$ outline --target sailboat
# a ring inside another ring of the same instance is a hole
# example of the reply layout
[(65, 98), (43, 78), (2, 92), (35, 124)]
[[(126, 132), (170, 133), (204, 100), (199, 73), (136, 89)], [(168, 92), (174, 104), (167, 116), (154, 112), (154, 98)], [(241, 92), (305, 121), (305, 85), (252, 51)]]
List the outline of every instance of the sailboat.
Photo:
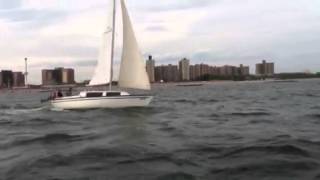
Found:
[[(151, 95), (131, 95), (127, 92), (121, 91), (112, 91), (114, 55), (116, 20), (116, 0), (113, 0), (113, 9), (112, 26), (103, 33), (103, 41), (98, 60), (98, 63), (94, 74), (88, 86), (94, 86), (106, 84), (109, 84), (109, 90), (103, 91), (82, 91), (78, 96), (62, 97), (56, 98), (50, 101), (53, 108), (68, 110), (105, 108), (116, 108), (139, 107), (144, 107), (149, 105), (153, 98)], [(123, 45), (119, 79), (118, 84), (120, 88), (125, 88), (145, 90), (151, 90), (150, 84), (142, 54), (140, 53), (138, 45), (126, 5), (124, 0), (121, 0), (121, 5), (123, 24)]]

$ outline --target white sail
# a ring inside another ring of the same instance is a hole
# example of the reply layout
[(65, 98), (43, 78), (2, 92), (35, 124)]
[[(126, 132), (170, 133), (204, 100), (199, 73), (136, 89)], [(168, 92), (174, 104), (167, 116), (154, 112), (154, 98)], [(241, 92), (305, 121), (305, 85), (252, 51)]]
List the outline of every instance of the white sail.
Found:
[[(110, 72), (111, 65), (112, 67), (111, 61), (112, 43), (111, 45), (112, 39), (112, 16), (111, 14), (108, 17), (107, 27), (106, 31), (103, 33), (102, 42), (99, 52), (98, 62), (93, 76), (89, 84), (91, 86), (109, 84), (111, 75)], [(112, 12), (110, 8), (109, 13), (110, 13)]]
[(140, 53), (136, 38), (134, 32), (124, 0), (121, 0), (122, 13), (123, 21), (123, 45), (122, 60), (120, 69), (119, 84), (120, 87), (137, 89), (150, 90), (150, 84), (142, 54)]
[(99, 54), (98, 63), (95, 70), (93, 77), (91, 80), (89, 85), (92, 86), (98, 85), (107, 84), (110, 82), (110, 73), (109, 69), (111, 68), (111, 59), (110, 61), (111, 54), (110, 56), (111, 50), (111, 43), (110, 45), (111, 39), (111, 32), (105, 32), (103, 35), (103, 40), (101, 48)]

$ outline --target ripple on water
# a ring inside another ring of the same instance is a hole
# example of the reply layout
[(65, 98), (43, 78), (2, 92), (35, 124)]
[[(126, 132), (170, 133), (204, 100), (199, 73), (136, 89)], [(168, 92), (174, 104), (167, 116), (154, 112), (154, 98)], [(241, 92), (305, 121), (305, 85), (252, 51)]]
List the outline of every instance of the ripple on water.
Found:
[(6, 118), (7, 119), (1, 118), (0, 121), (0, 125), (4, 125), (2, 126), (7, 125), (13, 124), (12, 123), (12, 121)]
[(197, 103), (197, 102), (192, 100), (186, 99), (177, 99), (179, 100), (175, 100), (174, 102), (184, 104), (189, 104), (196, 105)]
[(230, 152), (228, 152), (223, 155), (224, 157), (237, 156), (241, 156), (244, 154), (255, 154), (260, 153), (271, 154), (275, 154), (292, 155), (298, 157), (310, 157), (309, 153), (305, 150), (296, 146), (292, 145), (281, 145), (279, 146), (255, 146), (239, 148)]
[(189, 174), (182, 172), (177, 172), (175, 173), (170, 173), (165, 175), (159, 176), (161, 177), (156, 178), (156, 180), (195, 180), (196, 178), (196, 177), (190, 174)]
[(58, 134), (48, 134), (43, 136), (37, 137), (21, 140), (16, 140), (5, 146), (22, 146), (36, 144), (40, 143), (41, 144), (50, 144), (60, 142), (72, 142), (87, 139), (91, 138), (93, 137), (78, 135), (60, 134), (56, 133)]
[(7, 109), (11, 109), (13, 107), (6, 105), (0, 104), (0, 110)]
[(34, 127), (39, 126), (50, 126), (56, 123), (54, 120), (55, 119), (49, 118), (33, 118), (29, 120), (24, 120), (14, 121), (12, 122), (12, 126), (19, 127), (30, 126)]
[(210, 103), (214, 103), (221, 102), (219, 100), (215, 99), (208, 99), (200, 98), (199, 101), (201, 102)]
[[(225, 167), (214, 168), (210, 171), (214, 178), (228, 177), (232, 175), (232, 177), (237, 176), (241, 179), (246, 179), (249, 177), (253, 178), (258, 177), (265, 177), (266, 173), (270, 178), (270, 176), (275, 177), (297, 177), (298, 173), (303, 171), (309, 173), (319, 168), (319, 164), (311, 160), (265, 160), (258, 162), (256, 162), (235, 164), (231, 164)], [(301, 178), (307, 178), (304, 174)]]
[(256, 120), (252, 120), (248, 123), (253, 124), (274, 124), (274, 121), (265, 119), (258, 119), (260, 120), (254, 119)]
[(311, 114), (306, 116), (309, 116), (307, 117), (313, 118), (320, 119), (320, 114)]
[(269, 116), (273, 114), (266, 112), (234, 112), (236, 113), (231, 113), (227, 115), (236, 116), (246, 117), (251, 116)]

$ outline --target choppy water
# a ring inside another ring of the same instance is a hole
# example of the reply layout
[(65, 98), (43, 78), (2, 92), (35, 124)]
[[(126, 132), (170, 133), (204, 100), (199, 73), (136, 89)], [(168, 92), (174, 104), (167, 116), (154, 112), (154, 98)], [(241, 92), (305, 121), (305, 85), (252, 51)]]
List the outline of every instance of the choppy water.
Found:
[(124, 180), (139, 180), (143, 179), (158, 180), (233, 179), (268, 179), (272, 180), (283, 179), (293, 180), (320, 179), (320, 80), (309, 80), (289, 83), (220, 83), (208, 84), (201, 87), (179, 87), (172, 85), (154, 87), (153, 93), (157, 95), (150, 108), (110, 110), (70, 111), (54, 111), (41, 107), (40, 99), (48, 94), (36, 92), (1, 93), (0, 98), (0, 179), (7, 180), (21, 179), (26, 180), (42, 179), (55, 180), (69, 180), (73, 179), (88, 180)]

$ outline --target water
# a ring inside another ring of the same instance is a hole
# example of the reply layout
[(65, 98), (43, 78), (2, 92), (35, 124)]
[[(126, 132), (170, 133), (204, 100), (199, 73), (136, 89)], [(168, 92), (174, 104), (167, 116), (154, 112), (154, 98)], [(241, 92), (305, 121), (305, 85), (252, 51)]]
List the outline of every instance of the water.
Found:
[(64, 111), (53, 111), (41, 105), (40, 99), (46, 97), (46, 93), (32, 92), (2, 92), (0, 96), (0, 179), (7, 180), (21, 179), (26, 180), (42, 179), (55, 180), (103, 180), (107, 179), (116, 180), (120, 179), (135, 180), (147, 179), (154, 180), (235, 179), (249, 180), (254, 179), (287, 180), (320, 179), (320, 80), (307, 80), (303, 81), (277, 83), (267, 82), (213, 83), (198, 87), (179, 87), (172, 85), (156, 86), (152, 92), (157, 95), (151, 107), (116, 110)]

